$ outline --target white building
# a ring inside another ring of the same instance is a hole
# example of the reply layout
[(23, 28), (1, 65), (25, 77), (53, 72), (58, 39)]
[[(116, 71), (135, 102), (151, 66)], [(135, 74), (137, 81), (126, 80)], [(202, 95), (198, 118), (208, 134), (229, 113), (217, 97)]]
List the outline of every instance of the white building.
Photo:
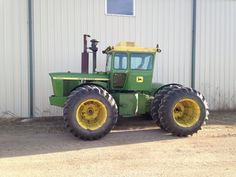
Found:
[[(156, 70), (154, 76), (154, 81), (166, 83), (174, 82), (183, 84), (187, 86), (195, 85), (196, 89), (201, 91), (206, 97), (212, 110), (227, 110), (236, 109), (236, 0), (5, 0), (0, 0), (0, 84), (0, 117), (19, 116), (23, 117), (36, 116), (44, 116), (61, 115), (61, 109), (49, 105), (48, 97), (53, 93), (48, 72), (65, 71), (80, 72), (80, 62), (82, 47), (82, 34), (88, 34), (99, 40), (98, 70), (104, 70), (105, 60), (100, 51), (109, 45), (113, 45), (120, 41), (135, 41), (144, 47), (155, 47), (158, 42), (163, 52), (157, 55)], [(126, 4), (125, 8), (118, 3), (121, 1)]]

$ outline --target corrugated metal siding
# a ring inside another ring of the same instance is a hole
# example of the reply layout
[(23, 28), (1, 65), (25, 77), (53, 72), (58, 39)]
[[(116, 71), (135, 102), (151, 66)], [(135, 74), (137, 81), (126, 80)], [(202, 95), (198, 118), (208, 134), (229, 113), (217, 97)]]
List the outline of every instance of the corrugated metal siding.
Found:
[(149, 47), (154, 47), (158, 42), (163, 51), (158, 57), (157, 67), (154, 76), (154, 81), (165, 82), (163, 83), (176, 82), (190, 86), (191, 73), (191, 41), (192, 19), (192, 1), (186, 0), (136, 0), (136, 17), (109, 16), (105, 15), (105, 0), (96, 1), (92, 0), (34, 0), (34, 35), (35, 49), (34, 53), (35, 61), (35, 100), (34, 111), (36, 116), (42, 116), (61, 114), (60, 110), (49, 105), (48, 98), (52, 93), (52, 89), (48, 73), (58, 71), (65, 71), (80, 72), (80, 59), (82, 48), (82, 34), (86, 33), (101, 41), (99, 44), (98, 66), (97, 67), (99, 71), (104, 71), (105, 58), (100, 51), (109, 45), (115, 45), (117, 42), (126, 40), (135, 41), (142, 46)]
[(236, 70), (235, 72), (236, 64), (236, 0), (198, 0), (197, 7), (197, 30), (196, 71), (196, 87), (203, 92), (208, 100), (211, 109), (217, 110), (218, 109), (236, 109)]
[[(142, 46), (152, 47), (159, 43), (163, 51), (157, 58), (154, 80), (165, 83), (176, 82), (190, 86), (191, 72), (191, 43), (192, 21), (192, 0), (136, 0), (136, 17), (106, 16), (104, 0), (95, 1), (91, 0), (34, 0), (34, 52), (34, 112), (35, 116), (60, 115), (62, 110), (49, 105), (48, 98), (52, 93), (52, 89), (48, 72), (65, 71), (80, 72), (80, 59), (82, 47), (82, 34), (87, 33), (99, 40), (98, 70), (104, 70), (105, 58), (100, 51), (109, 45), (113, 45), (120, 41), (126, 40), (135, 41)], [(196, 88), (202, 92), (208, 100), (211, 109), (236, 109), (236, 73), (234, 69), (236, 65), (236, 52), (235, 48), (236, 34), (236, 0), (197, 0), (196, 75)], [(29, 111), (28, 58), (28, 45), (27, 0), (0, 0), (0, 72), (1, 76), (0, 99), (0, 117), (17, 116), (27, 117)]]
[(27, 0), (0, 0), (0, 63), (1, 61), (0, 68), (0, 84), (1, 82), (0, 91), (0, 117), (4, 117), (21, 116), (25, 117), (28, 116), (28, 52), (28, 41), (27, 12)]

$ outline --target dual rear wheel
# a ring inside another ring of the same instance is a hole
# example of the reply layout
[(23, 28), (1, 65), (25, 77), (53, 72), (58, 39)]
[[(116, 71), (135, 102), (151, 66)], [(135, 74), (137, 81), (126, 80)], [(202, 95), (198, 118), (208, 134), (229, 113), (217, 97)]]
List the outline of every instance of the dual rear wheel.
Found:
[(201, 129), (202, 124), (208, 119), (208, 108), (207, 103), (203, 95), (191, 88), (184, 87), (180, 85), (166, 85), (156, 93), (152, 102), (151, 109), (151, 116), (158, 126), (159, 126), (164, 130), (173, 134), (177, 136), (186, 136), (191, 135)]

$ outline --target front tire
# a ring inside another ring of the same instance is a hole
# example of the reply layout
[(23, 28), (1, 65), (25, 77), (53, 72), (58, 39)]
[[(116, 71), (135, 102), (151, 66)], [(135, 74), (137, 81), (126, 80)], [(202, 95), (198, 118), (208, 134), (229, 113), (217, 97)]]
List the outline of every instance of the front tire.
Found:
[(74, 134), (74, 136), (78, 137), (84, 140), (95, 140), (101, 138), (111, 131), (117, 121), (118, 115), (118, 109), (114, 99), (107, 91), (99, 87), (91, 85), (85, 85), (87, 86), (80, 87), (75, 90), (69, 95), (64, 107), (64, 119), (67, 127), (69, 128), (70, 132)]

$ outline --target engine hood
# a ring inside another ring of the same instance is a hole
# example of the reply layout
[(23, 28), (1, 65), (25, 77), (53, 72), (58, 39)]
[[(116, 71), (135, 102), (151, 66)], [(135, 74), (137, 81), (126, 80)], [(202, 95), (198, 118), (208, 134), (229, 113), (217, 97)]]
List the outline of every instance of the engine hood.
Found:
[(105, 72), (100, 72), (88, 74), (77, 73), (65, 72), (57, 72), (55, 73), (51, 73), (49, 74), (52, 79), (55, 80), (91, 80), (104, 81), (108, 81), (109, 79), (109, 75)]

